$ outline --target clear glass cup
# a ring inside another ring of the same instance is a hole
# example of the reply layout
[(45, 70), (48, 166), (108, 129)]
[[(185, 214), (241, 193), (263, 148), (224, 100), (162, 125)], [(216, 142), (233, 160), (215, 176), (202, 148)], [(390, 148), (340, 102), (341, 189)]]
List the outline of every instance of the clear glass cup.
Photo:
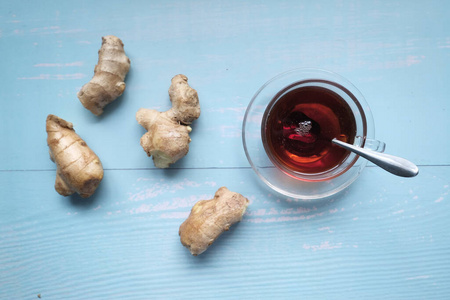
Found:
[(350, 107), (356, 122), (356, 135), (353, 145), (381, 152), (384, 152), (385, 144), (374, 139), (374, 125), (371, 111), (363, 96), (356, 87), (343, 77), (332, 72), (318, 69), (309, 69), (305, 68), (292, 70), (281, 74), (273, 78), (263, 85), (256, 93), (249, 104), (244, 117), (242, 133), (244, 150), (250, 164), (257, 175), (265, 184), (275, 191), (290, 198), (302, 200), (311, 200), (323, 198), (333, 195), (343, 190), (356, 180), (366, 165), (368, 161), (351, 152), (338, 166), (324, 172), (311, 174), (296, 172), (278, 163), (271, 153), (267, 151), (264, 130), (267, 114), (264, 113), (283, 95), (294, 89), (306, 86), (315, 86), (327, 89), (339, 95)]

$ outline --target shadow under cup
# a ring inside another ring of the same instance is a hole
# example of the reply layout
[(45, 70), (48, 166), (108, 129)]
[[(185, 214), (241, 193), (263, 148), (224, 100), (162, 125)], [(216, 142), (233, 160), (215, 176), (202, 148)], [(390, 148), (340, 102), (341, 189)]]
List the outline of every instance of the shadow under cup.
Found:
[[(298, 91), (310, 89), (320, 90), (343, 103), (353, 120), (349, 120), (354, 124), (347, 142), (359, 147), (369, 148), (380, 152), (384, 151), (384, 143), (374, 140), (374, 127), (371, 111), (362, 94), (346, 79), (332, 72), (315, 69), (296, 69), (279, 75), (268, 81), (255, 95), (248, 106), (243, 123), (243, 144), (246, 155), (253, 169), (261, 180), (276, 192), (295, 199), (309, 200), (323, 198), (334, 194), (344, 189), (357, 179), (368, 162), (355, 154), (345, 150), (345, 154), (340, 161), (326, 169), (315, 172), (305, 172), (291, 167), (283, 162), (275, 152), (268, 138), (267, 131), (270, 130), (268, 122), (270, 114), (286, 100), (289, 95)], [(332, 136), (328, 136), (329, 140), (325, 142), (330, 149), (343, 151), (335, 145), (331, 145)], [(345, 120), (340, 120), (341, 124), (345, 124)]]

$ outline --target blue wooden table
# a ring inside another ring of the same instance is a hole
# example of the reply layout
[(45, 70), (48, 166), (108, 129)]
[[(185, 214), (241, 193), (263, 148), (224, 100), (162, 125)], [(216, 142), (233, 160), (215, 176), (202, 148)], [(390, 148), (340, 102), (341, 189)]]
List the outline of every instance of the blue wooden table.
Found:
[[(450, 294), (450, 156), (449, 152), (450, 124), (450, 2), (446, 1), (108, 1), (4, 1), (0, 5), (0, 299), (108, 299), (448, 299)], [(260, 183), (245, 157), (241, 137), (242, 122), (246, 107), (254, 94), (268, 79), (283, 71), (301, 67), (311, 67), (331, 70), (345, 76), (363, 93), (373, 111), (377, 138), (387, 143), (387, 153), (405, 157), (419, 165), (420, 175), (410, 179), (396, 177), (372, 165), (367, 166), (360, 178), (342, 194), (325, 200), (305, 203), (279, 196)], [(156, 169), (138, 143), (145, 130), (135, 121), (135, 112), (142, 107), (165, 110), (171, 107), (167, 92), (172, 77), (180, 73), (187, 75), (190, 83), (199, 93), (203, 115), (194, 123), (189, 154), (167, 170)], [(44, 120), (48, 114), (55, 114), (74, 123), (75, 129), (99, 156), (105, 169), (104, 180), (92, 198), (62, 197), (54, 191), (55, 165), (49, 160)], [(221, 185), (240, 193), (251, 201), (242, 221), (225, 233), (202, 255), (194, 258), (179, 242), (178, 229), (196, 201), (211, 198)], [(125, 94), (108, 107), (102, 117), (96, 117), (82, 107), (75, 94), (92, 77), (102, 36), (111, 34), (120, 37), (131, 60)]]

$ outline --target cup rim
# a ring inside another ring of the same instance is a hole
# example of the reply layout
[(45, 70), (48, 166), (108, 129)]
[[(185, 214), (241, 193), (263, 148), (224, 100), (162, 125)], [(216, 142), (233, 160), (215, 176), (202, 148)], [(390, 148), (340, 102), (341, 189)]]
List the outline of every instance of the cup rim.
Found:
[[(346, 172), (355, 164), (359, 157), (350, 153), (343, 159), (341, 163), (333, 167), (328, 170), (316, 173), (306, 173), (290, 170), (278, 161), (274, 155), (270, 153), (267, 144), (267, 138), (265, 134), (265, 127), (268, 117), (268, 115), (274, 106), (280, 99), (283, 95), (298, 86), (311, 83), (318, 83), (332, 86), (344, 92), (355, 105), (361, 119), (362, 125), (362, 136), (355, 135), (355, 140), (360, 141), (358, 147), (364, 147), (367, 133), (367, 124), (366, 115), (362, 106), (357, 97), (346, 87), (340, 82), (321, 79), (320, 75), (315, 78), (302, 79), (291, 83), (280, 90), (267, 105), (263, 115), (261, 127), (261, 136), (264, 148), (269, 158), (275, 166), (279, 167), (284, 172), (288, 175), (296, 179), (307, 181), (320, 181), (332, 179)], [(352, 84), (349, 82), (343, 82), (346, 84)], [(342, 99), (347, 103), (348, 103), (347, 99)]]

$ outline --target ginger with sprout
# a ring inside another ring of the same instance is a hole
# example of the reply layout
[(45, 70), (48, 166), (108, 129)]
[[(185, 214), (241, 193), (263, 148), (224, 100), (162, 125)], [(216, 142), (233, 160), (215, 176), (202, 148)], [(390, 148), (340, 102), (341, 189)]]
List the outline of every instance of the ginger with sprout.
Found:
[(221, 187), (215, 194), (214, 198), (210, 200), (201, 200), (194, 205), (188, 218), (180, 225), (179, 232), (181, 243), (190, 250), (191, 254), (195, 256), (202, 253), (225, 231), (229, 230), (230, 226), (240, 221), (244, 214), (250, 201), (239, 193), (229, 191), (226, 187)]
[(124, 81), (130, 67), (130, 60), (126, 55), (124, 51), (124, 46), (121, 40), (113, 35), (102, 37), (102, 46), (98, 53), (99, 54), (98, 63), (95, 67), (93, 77), (88, 83), (84, 85), (78, 93), (78, 97), (84, 107), (97, 116), (102, 114), (105, 106), (121, 96), (125, 89), (126, 85)]
[(103, 177), (103, 170), (102, 165), (98, 157), (75, 132), (72, 123), (66, 121), (54, 115), (48, 115), (46, 122), (47, 140), (51, 160), (56, 163), (57, 167), (56, 173), (55, 190), (60, 194), (64, 196), (68, 196), (76, 192), (83, 198), (89, 197), (95, 192)]
[(188, 78), (184, 75), (179, 74), (172, 78), (172, 82), (169, 91), (169, 96), (172, 103), (172, 108), (164, 112), (160, 112), (155, 110), (142, 108), (137, 112), (136, 117), (138, 123), (144, 127), (148, 132), (143, 135), (140, 141), (141, 145), (148, 155), (153, 157), (154, 165), (159, 168), (166, 168), (180, 159), (188, 153), (190, 140), (189, 133), (193, 130), (189, 125), (200, 116), (200, 106), (197, 91), (188, 85)]

